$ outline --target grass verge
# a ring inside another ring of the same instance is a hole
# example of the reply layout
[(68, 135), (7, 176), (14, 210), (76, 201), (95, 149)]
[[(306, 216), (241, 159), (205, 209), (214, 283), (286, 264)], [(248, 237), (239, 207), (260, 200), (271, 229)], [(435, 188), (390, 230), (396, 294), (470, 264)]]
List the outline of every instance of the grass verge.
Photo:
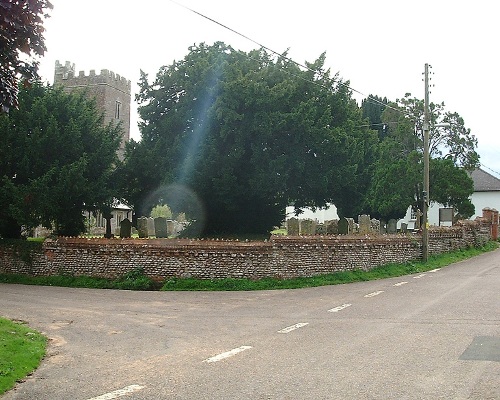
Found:
[(115, 280), (111, 280), (84, 276), (61, 276), (35, 277), (23, 275), (0, 274), (0, 283), (13, 283), (39, 285), (72, 287), (134, 290), (155, 290), (159, 289), (167, 291), (240, 291), (283, 289), (291, 289), (341, 284), (380, 279), (423, 272), (434, 269), (443, 267), (462, 260), (467, 259), (498, 248), (499, 244), (495, 242), (490, 242), (481, 248), (472, 248), (429, 257), (428, 262), (414, 261), (401, 264), (390, 264), (375, 268), (369, 271), (358, 270), (335, 273), (310, 277), (287, 279), (267, 278), (258, 280), (242, 279), (224, 279), (208, 280), (185, 278), (175, 278), (169, 279), (159, 285), (143, 274), (143, 268), (138, 268)]
[(0, 395), (13, 387), (15, 383), (21, 380), (37, 368), (45, 354), (46, 340), (44, 336), (21, 323), (14, 322), (0, 317)]

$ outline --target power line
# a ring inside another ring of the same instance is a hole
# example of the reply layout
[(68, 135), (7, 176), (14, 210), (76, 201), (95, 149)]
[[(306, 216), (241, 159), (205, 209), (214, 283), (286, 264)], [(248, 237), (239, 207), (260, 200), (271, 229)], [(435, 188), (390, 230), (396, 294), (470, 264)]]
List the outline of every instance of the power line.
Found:
[[(268, 51), (298, 66), (316, 74), (320, 75), (324, 78), (330, 79), (334, 82), (336, 80), (331, 78), (324, 73), (313, 69), (294, 60), (264, 45), (244, 34), (204, 14), (174, 0), (169, 1), (199, 16), (224, 28)], [(393, 107), (389, 104), (387, 104), (369, 95), (369, 96), (340, 81), (339, 84), (354, 92), (366, 97), (366, 100), (375, 103), (404, 114), (404, 113), (401, 109)], [(319, 84), (316, 82), (308, 81), (312, 83)], [(326, 88), (323, 84), (322, 86)]]
[(500, 172), (494, 170), (488, 167), (481, 163), (480, 165), (486, 169), (498, 175), (499, 176), (500, 176)]

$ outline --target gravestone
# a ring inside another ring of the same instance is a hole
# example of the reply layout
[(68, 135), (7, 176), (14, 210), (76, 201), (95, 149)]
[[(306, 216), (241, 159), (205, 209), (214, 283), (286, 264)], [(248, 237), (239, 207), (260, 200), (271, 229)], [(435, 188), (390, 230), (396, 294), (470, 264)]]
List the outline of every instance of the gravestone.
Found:
[(338, 222), (340, 222), (336, 219), (332, 220), (325, 221), (326, 226), (327, 234), (331, 234), (335, 235), (339, 233), (338, 230)]
[(137, 229), (139, 237), (140, 238), (147, 238), (149, 237), (148, 232), (148, 218), (144, 217), (142, 217), (137, 219)]
[(387, 229), (387, 233), (389, 234), (393, 234), (397, 233), (397, 220), (395, 219), (390, 219), (388, 222)]
[(296, 218), (291, 218), (287, 220), (287, 235), (292, 236), (298, 236), (299, 234), (299, 220)]
[(155, 229), (154, 220), (152, 217), (148, 217), (147, 220), (148, 237), (149, 236), (155, 236)]
[(401, 223), (401, 233), (406, 234), (408, 230), (408, 224), (406, 223)]
[(420, 230), (422, 224), (421, 219), (423, 215), (423, 214), (420, 209), (417, 209), (416, 214), (416, 218), (415, 225), (414, 229), (416, 230)]
[(179, 233), (178, 232), (176, 228), (176, 223), (178, 223), (174, 220), (167, 220), (166, 224), (167, 226), (167, 237), (174, 236), (175, 236)]
[(348, 234), (358, 233), (358, 228), (356, 223), (355, 222), (354, 218), (346, 218), (346, 221), (347, 219), (349, 225), (349, 229)]
[(126, 218), (120, 222), (119, 234), (120, 238), (129, 238), (131, 237), (132, 225), (131, 221), (127, 218)]
[(313, 235), (315, 234), (315, 230), (316, 222), (312, 220), (308, 219), (303, 219), (305, 220), (300, 220), (300, 226), (299, 231), (300, 229), (300, 235)]
[(386, 234), (387, 232), (387, 225), (385, 221), (384, 220), (380, 220), (380, 233), (382, 234)]
[(350, 233), (349, 230), (349, 223), (347, 219), (346, 218), (342, 218), (338, 223), (338, 234), (342, 235), (346, 235)]
[(371, 219), (370, 223), (371, 227), (371, 232), (376, 233), (376, 234), (380, 233), (380, 229), (381, 224), (380, 221), (374, 218), (375, 219)]
[(358, 218), (359, 229), (359, 233), (364, 234), (369, 234), (371, 229), (371, 225), (370, 216), (365, 214), (363, 215), (359, 215)]
[(158, 217), (154, 219), (155, 236), (158, 238), (168, 238), (167, 219), (164, 217)]

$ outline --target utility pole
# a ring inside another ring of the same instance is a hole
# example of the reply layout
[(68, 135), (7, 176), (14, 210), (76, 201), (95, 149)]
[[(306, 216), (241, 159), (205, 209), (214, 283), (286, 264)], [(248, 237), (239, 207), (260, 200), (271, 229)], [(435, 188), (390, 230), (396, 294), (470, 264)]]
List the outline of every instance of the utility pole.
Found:
[(425, 63), (425, 67), (424, 78), (425, 86), (424, 109), (424, 120), (423, 125), (424, 145), (423, 164), (424, 162), (423, 195), (423, 217), (422, 240), (422, 257), (424, 262), (428, 262), (429, 252), (429, 224), (428, 220), (429, 196), (429, 165), (430, 161), (429, 150), (429, 132), (430, 128), (429, 109), (429, 64)]

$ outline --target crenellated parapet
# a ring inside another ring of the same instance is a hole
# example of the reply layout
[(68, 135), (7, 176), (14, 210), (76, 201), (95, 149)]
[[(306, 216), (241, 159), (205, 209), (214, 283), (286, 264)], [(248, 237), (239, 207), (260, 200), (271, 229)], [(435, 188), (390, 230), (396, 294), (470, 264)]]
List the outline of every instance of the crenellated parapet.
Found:
[(85, 75), (85, 71), (79, 71), (77, 76), (75, 72), (75, 64), (68, 61), (62, 64), (57, 60), (55, 64), (54, 85), (61, 84), (67, 87), (86, 87), (96, 85), (108, 85), (124, 93), (130, 94), (131, 90), (131, 81), (122, 76), (107, 69), (102, 69), (98, 75), (95, 70), (90, 70), (89, 75)]

